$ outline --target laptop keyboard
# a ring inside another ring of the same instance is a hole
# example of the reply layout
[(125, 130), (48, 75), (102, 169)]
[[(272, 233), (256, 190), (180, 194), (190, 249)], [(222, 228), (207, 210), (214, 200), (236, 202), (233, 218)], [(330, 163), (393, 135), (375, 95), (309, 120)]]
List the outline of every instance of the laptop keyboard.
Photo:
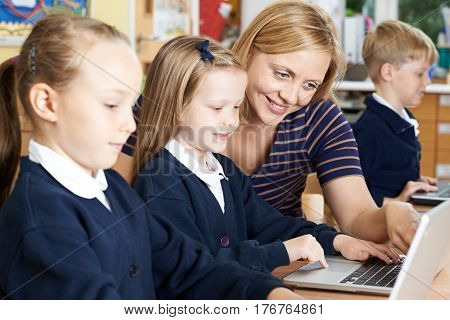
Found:
[(388, 265), (381, 260), (373, 258), (369, 260), (356, 270), (343, 279), (340, 283), (351, 283), (357, 285), (361, 285), (383, 287), (393, 287), (396, 279), (400, 271), (402, 263), (398, 264), (392, 264)]
[(438, 197), (446, 198), (450, 198), (450, 189), (446, 190), (442, 193), (438, 195), (440, 196)]

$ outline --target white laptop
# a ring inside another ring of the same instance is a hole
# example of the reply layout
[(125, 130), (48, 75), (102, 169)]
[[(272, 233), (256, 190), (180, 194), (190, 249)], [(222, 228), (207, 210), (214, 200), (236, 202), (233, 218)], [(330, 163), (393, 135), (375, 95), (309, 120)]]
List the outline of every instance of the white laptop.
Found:
[(412, 201), (418, 204), (432, 205), (436, 205), (440, 203), (450, 199), (450, 181), (440, 181), (437, 186), (438, 190), (435, 192), (418, 192), (412, 195), (411, 198)]
[(328, 268), (322, 268), (318, 262), (301, 267), (284, 278), (285, 283), (298, 287), (335, 290), (353, 292), (359, 292), (389, 295), (391, 299), (425, 299), (429, 289), (436, 274), (446, 266), (450, 259), (450, 234), (448, 230), (450, 226), (450, 201), (446, 201), (423, 215), (421, 221), (406, 258), (401, 265), (387, 265), (375, 258), (364, 263), (347, 260), (340, 256), (327, 256)]

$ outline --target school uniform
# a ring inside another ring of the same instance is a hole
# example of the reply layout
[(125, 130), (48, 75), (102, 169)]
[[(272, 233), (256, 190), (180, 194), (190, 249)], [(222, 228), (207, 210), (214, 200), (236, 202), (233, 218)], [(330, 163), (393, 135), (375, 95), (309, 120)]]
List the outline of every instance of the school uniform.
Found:
[(213, 257), (175, 229), (171, 223), (157, 213), (149, 213), (142, 201), (119, 174), (112, 170), (98, 171), (94, 179), (73, 162), (32, 141), (30, 145), (30, 158), (21, 158), (20, 173), (14, 190), (0, 212), (0, 285), (2, 298), (23, 299), (168, 299), (180, 298), (189, 299), (249, 298), (264, 299), (273, 288), (280, 286), (280, 281), (268, 275), (246, 270), (235, 263), (221, 264), (215, 262)]
[(367, 108), (358, 121), (354, 124), (353, 129), (358, 146), (362, 169), (367, 185), (372, 196), (378, 206), (382, 206), (385, 197), (395, 197), (399, 195), (408, 181), (417, 181), (420, 176), (420, 169), (421, 147), (417, 137), (419, 133), (417, 121), (408, 109), (404, 108), (401, 115), (397, 112), (381, 97), (375, 94), (367, 95), (364, 102)]
[(134, 186), (135, 190), (143, 197), (150, 210), (164, 212), (167, 218), (186, 234), (205, 246), (217, 258), (223, 260), (237, 260), (243, 265), (252, 269), (270, 271), (278, 266), (290, 264), (288, 254), (282, 241), (303, 235), (312, 234), (322, 246), (326, 254), (337, 254), (333, 246), (333, 240), (337, 234), (334, 229), (326, 225), (317, 225), (311, 222), (284, 216), (258, 196), (252, 187), (250, 179), (229, 159), (222, 155), (208, 153), (206, 162), (211, 161), (210, 167), (215, 168), (208, 178), (205, 172), (199, 173), (201, 166), (176, 140), (172, 140), (165, 149), (161, 150), (143, 169), (138, 176)]

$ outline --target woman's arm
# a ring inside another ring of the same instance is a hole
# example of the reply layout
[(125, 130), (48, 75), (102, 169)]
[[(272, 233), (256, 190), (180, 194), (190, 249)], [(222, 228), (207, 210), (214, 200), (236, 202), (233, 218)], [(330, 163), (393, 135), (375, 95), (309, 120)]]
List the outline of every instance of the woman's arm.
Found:
[(132, 157), (122, 152), (123, 153), (120, 153), (117, 161), (113, 167), (112, 169), (116, 171), (129, 183), (131, 182), (131, 175)]
[(367, 187), (363, 178), (359, 176), (347, 176), (328, 182), (323, 188), (324, 195), (326, 202), (330, 207), (332, 212), (342, 231), (355, 237), (380, 243), (390, 240), (401, 250), (406, 253), (412, 240), (418, 225), (419, 215), (409, 203), (393, 202), (384, 205), (380, 208), (377, 207), (368, 191)]

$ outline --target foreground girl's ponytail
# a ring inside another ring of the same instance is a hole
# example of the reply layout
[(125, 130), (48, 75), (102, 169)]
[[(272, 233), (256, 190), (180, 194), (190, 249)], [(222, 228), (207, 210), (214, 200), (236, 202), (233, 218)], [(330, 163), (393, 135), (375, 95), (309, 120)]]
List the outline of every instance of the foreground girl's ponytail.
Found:
[(9, 59), (0, 65), (0, 208), (6, 200), (11, 190), (13, 183), (16, 174), (20, 156), (21, 144), (21, 138), (20, 125), (17, 106), (16, 84), (15, 75), (15, 59)]

